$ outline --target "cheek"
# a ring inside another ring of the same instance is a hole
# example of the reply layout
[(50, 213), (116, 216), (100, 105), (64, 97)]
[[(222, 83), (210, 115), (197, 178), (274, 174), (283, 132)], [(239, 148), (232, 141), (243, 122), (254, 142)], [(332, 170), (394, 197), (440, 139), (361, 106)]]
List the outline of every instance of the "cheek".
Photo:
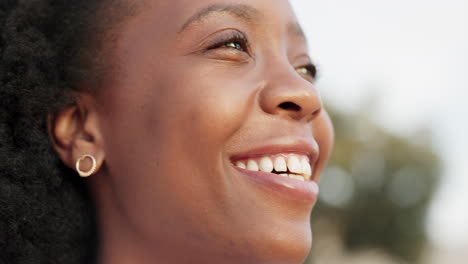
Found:
[(201, 146), (206, 150), (211, 149), (219, 152), (226, 140), (240, 128), (245, 121), (252, 107), (254, 101), (253, 84), (247, 80), (241, 80), (228, 72), (213, 71), (209, 66), (199, 65), (194, 69), (181, 72), (177, 71), (170, 71), (153, 81), (154, 89), (157, 93), (154, 101), (148, 102), (148, 108), (153, 109), (148, 115), (148, 129), (153, 129), (151, 124), (162, 124), (156, 129), (163, 132), (165, 136), (172, 136), (178, 140), (184, 142), (186, 150), (196, 146), (196, 151)]
[[(172, 66), (155, 74), (141, 72), (141, 76), (147, 77), (131, 80), (113, 88), (112, 92), (105, 95), (107, 102), (103, 107), (106, 115), (104, 125), (106, 140), (106, 157), (115, 190), (124, 208), (130, 211), (127, 215), (138, 215), (139, 210), (145, 211), (148, 217), (143, 220), (133, 220), (152, 226), (152, 219), (163, 219), (167, 222), (177, 222), (176, 218), (182, 219), (184, 215), (197, 215), (200, 201), (204, 201), (204, 208), (216, 208), (223, 203), (225, 189), (220, 169), (222, 165), (220, 157), (225, 143), (245, 122), (255, 99), (252, 82), (235, 78), (228, 73), (223, 74), (215, 73), (207, 67), (198, 67), (183, 71), (174, 70), (184, 68)], [(165, 201), (157, 204), (153, 201)]]
[[(105, 95), (108, 103), (106, 113), (113, 122), (107, 125), (113, 128), (110, 132), (116, 133), (115, 129), (122, 130), (137, 140), (161, 143), (167, 142), (172, 140), (185, 143), (187, 147), (196, 144), (208, 147), (219, 147), (234, 133), (242, 126), (253, 107), (255, 98), (254, 90), (255, 86), (254, 81), (244, 78), (241, 81), (239, 73), (226, 70), (218, 70), (222, 67), (187, 61), (171, 64), (160, 62), (157, 66), (164, 69), (151, 69), (151, 67), (141, 67), (149, 70), (139, 72), (134, 78), (127, 78), (116, 87), (112, 87), (112, 92)], [(186, 65), (196, 65), (191, 68)]]

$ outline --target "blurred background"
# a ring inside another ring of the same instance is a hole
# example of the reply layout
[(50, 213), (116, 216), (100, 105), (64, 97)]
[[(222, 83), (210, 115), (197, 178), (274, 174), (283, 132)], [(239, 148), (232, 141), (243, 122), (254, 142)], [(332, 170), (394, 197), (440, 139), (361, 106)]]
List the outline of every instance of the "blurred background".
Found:
[(311, 54), (319, 69), (318, 87), (334, 122), (336, 133), (336, 147), (329, 166), (322, 178), (320, 200), (312, 216), (314, 244), (307, 264), (365, 264), (422, 263), (427, 264), (468, 263), (468, 161), (468, 101), (468, 52), (468, 0), (395, 0), (391, 1), (373, 0), (290, 0), (308, 38)]

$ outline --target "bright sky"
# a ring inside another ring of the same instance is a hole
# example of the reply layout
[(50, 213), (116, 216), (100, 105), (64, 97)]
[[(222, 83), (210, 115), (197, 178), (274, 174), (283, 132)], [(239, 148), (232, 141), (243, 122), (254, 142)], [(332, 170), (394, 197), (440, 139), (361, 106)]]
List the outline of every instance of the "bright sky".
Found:
[(404, 134), (413, 133), (421, 126), (427, 126), (434, 130), (434, 142), (445, 164), (442, 185), (434, 202), (428, 218), (427, 226), (432, 242), (439, 247), (456, 247), (468, 245), (468, 161), (468, 113), (468, 0), (395, 0), (391, 1), (373, 0), (290, 0), (309, 40), (311, 53), (321, 72), (319, 83), (319, 87), (326, 102), (346, 111), (358, 110), (361, 102), (371, 95), (377, 96), (376, 109), (371, 116), (383, 126), (395, 132)]

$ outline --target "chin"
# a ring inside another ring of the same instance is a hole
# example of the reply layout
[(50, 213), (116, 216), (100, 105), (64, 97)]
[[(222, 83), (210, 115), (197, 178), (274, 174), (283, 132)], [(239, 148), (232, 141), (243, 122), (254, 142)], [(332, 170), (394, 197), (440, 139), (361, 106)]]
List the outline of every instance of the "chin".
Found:
[[(306, 259), (310, 251), (312, 244), (312, 235), (310, 225), (309, 223), (305, 224), (300, 223), (295, 228), (291, 228), (288, 230), (276, 231), (275, 229), (269, 230), (269, 233), (251, 240), (256, 241), (258, 252), (256, 252), (258, 256), (261, 256), (261, 260), (252, 261), (248, 263), (288, 264), (300, 264)], [(258, 247), (260, 244), (262, 247)]]

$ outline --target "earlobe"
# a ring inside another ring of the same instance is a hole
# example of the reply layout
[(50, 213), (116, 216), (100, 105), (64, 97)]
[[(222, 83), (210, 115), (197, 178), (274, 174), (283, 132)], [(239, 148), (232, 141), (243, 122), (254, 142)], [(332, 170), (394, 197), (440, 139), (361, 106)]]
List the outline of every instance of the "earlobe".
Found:
[[(103, 143), (98, 124), (98, 120), (96, 112), (89, 109), (81, 108), (77, 105), (71, 105), (69, 107), (48, 115), (48, 131), (50, 140), (53, 147), (56, 152), (65, 165), (76, 170), (78, 174), (83, 177), (96, 173), (102, 165), (104, 157)], [(94, 158), (88, 158), (87, 154)]]

